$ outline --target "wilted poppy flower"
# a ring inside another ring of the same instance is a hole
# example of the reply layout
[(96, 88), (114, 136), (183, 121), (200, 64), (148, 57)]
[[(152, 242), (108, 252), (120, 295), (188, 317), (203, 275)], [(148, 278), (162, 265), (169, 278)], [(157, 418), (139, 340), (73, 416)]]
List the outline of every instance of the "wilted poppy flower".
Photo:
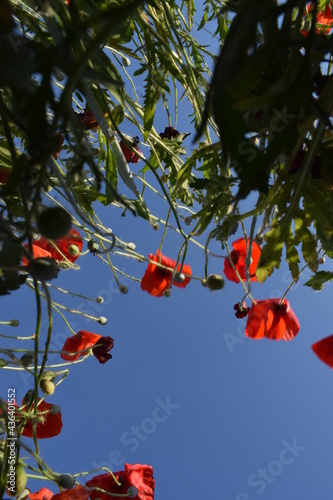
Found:
[[(60, 434), (62, 426), (62, 417), (59, 406), (55, 405), (42, 401), (38, 406), (37, 412), (37, 416), (38, 420), (36, 426), (36, 435), (37, 439), (51, 438)], [(27, 420), (23, 430), (22, 435), (28, 437), (33, 437), (33, 420)], [(23, 400), (22, 404), (24, 405), (21, 410), (26, 412), (27, 408), (26, 402)], [(34, 405), (31, 406), (31, 412), (33, 411)]]
[(312, 348), (316, 355), (325, 363), (332, 368), (333, 368), (333, 335), (331, 335), (317, 342), (312, 345)]
[(53, 496), (53, 492), (51, 491), (47, 488), (41, 488), (38, 492), (32, 493), (29, 494), (28, 497), (29, 500), (50, 500)]
[[(127, 163), (138, 163), (140, 159), (140, 157), (131, 150), (126, 143), (122, 140), (119, 143), (119, 144), (124, 155)], [(136, 150), (141, 154), (142, 154), (138, 146), (139, 142), (140, 142), (138, 137), (134, 137), (132, 143), (132, 147)]]
[[(80, 255), (80, 253), (83, 247), (83, 241), (79, 232), (71, 228), (68, 233), (68, 234), (56, 240), (52, 243), (47, 238), (41, 237), (33, 242), (33, 246), (37, 246), (49, 252), (52, 258), (59, 262), (66, 261), (65, 257), (72, 263), (74, 263)], [(59, 249), (59, 251), (53, 246), (56, 245)]]
[[(246, 240), (242, 238), (232, 243), (233, 249), (230, 254), (231, 259), (243, 281), (246, 281), (246, 267), (245, 260), (247, 256), (247, 251)], [(251, 257), (251, 263), (249, 269), (250, 281), (257, 281), (255, 274), (260, 256), (261, 251), (259, 245), (254, 241), (252, 242)], [(224, 259), (224, 273), (226, 278), (237, 283), (240, 282), (228, 258)]]
[(238, 303), (234, 305), (235, 314), (236, 318), (241, 319), (242, 319), (250, 314), (250, 309), (246, 304), (244, 301), (242, 304)]
[(291, 308), (288, 300), (283, 300), (282, 305), (280, 305), (281, 299), (269, 299), (267, 300), (261, 300), (252, 305), (247, 321), (245, 332), (246, 336), (256, 339), (266, 338), (276, 340), (291, 340), (298, 334), (300, 327), (297, 317)]
[(67, 338), (61, 352), (62, 359), (69, 361), (74, 361), (88, 354), (88, 350), (91, 348), (94, 355), (102, 365), (103, 364), (113, 357), (109, 352), (114, 346), (114, 340), (110, 337), (103, 337), (100, 335), (85, 331), (79, 331), (77, 334)]
[(162, 139), (166, 139), (170, 140), (176, 137), (181, 136), (181, 140), (183, 140), (189, 135), (191, 134), (187, 133), (179, 133), (179, 131), (170, 126), (171, 127), (165, 127), (165, 131), (159, 134)]
[(78, 486), (78, 485), (71, 489), (67, 489), (57, 494), (52, 497), (52, 500), (89, 500), (89, 493), (84, 486)]
[[(156, 256), (153, 254), (149, 254), (149, 260), (153, 262), (149, 262), (147, 269), (141, 281), (141, 289), (148, 292), (150, 295), (158, 297), (163, 296), (163, 292), (169, 289), (171, 283), (173, 271), (175, 269), (176, 261), (164, 256), (157, 249)], [(185, 288), (190, 281), (192, 274), (191, 266), (185, 264), (182, 268), (182, 274), (185, 274), (183, 282), (178, 282), (174, 279), (174, 285), (181, 288)], [(172, 270), (164, 269), (152, 263), (155, 262), (172, 269)], [(177, 272), (180, 272), (180, 262), (177, 267)]]
[[(116, 480), (122, 484), (118, 486), (111, 474), (103, 474), (95, 477), (87, 482), (86, 485), (89, 488), (99, 488), (115, 495), (126, 495), (129, 488), (133, 487), (134, 493), (137, 489), (137, 495), (130, 497), (139, 500), (153, 500), (154, 496), (155, 482), (153, 478), (153, 469), (151, 466), (138, 464), (132, 465), (124, 463), (125, 470), (114, 473)], [(90, 499), (110, 500), (111, 496), (103, 493), (97, 490), (90, 490)]]

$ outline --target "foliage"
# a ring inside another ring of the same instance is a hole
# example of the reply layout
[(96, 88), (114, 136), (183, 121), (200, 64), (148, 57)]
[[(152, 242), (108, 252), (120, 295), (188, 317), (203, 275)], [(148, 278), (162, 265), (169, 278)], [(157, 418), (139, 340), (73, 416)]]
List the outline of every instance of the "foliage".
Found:
[[(331, 3), (320, 0), (310, 4), (306, 1), (246, 0), (234, 2), (204, 1), (200, 22), (195, 24), (195, 1), (115, 0), (2, 0), (0, 11), (0, 242), (0, 295), (11, 294), (26, 284), (35, 292), (37, 308), (35, 351), (39, 351), (41, 298), (46, 298), (49, 321), (48, 338), (40, 366), (36, 355), (32, 363), (35, 380), (34, 395), (24, 412), (21, 407), (19, 433), (23, 432), (32, 411), (35, 418), (32, 430), (38, 455), (36, 431), (38, 394), (37, 387), (47, 370), (47, 354), (52, 332), (52, 311), (60, 312), (47, 290), (46, 282), (67, 268), (77, 268), (84, 239), (90, 251), (109, 266), (122, 293), (128, 290), (122, 285), (111, 258), (118, 253), (149, 264), (145, 280), (151, 280), (152, 268), (159, 281), (144, 286), (158, 296), (169, 294), (173, 283), (184, 289), (192, 277), (185, 259), (188, 246), (193, 241), (205, 252), (205, 266), (200, 279), (206, 285), (208, 259), (213, 257), (208, 247), (212, 239), (219, 241), (246, 293), (236, 309), (242, 318), (249, 310), (243, 300), (250, 298), (252, 279), (263, 283), (286, 258), (294, 284), (306, 266), (314, 273), (306, 284), (317, 290), (333, 277), (332, 271), (317, 270), (325, 258), (333, 258), (333, 234), (332, 199), (333, 180), (331, 111), (333, 106)], [(99, 216), (99, 204), (122, 211), (124, 217), (140, 217), (157, 229), (161, 223), (174, 228), (183, 239), (176, 261), (160, 258), (165, 232), (157, 256), (148, 260), (104, 225)], [(61, 205), (70, 214), (77, 234), (44, 242), (38, 223), (39, 215), (49, 206)], [(241, 277), (236, 256), (230, 254), (228, 241), (240, 223), (244, 233), (244, 251)], [(8, 359), (0, 361), (5, 370), (9, 362), (29, 370), (29, 363), (16, 357), (15, 351), (1, 350)], [(201, 30), (212, 30), (219, 55), (199, 42)], [(254, 243), (262, 246), (256, 276), (249, 274), (251, 252)], [(168, 218), (164, 222), (149, 195), (158, 194), (168, 205)], [(194, 130), (177, 130), (177, 119), (183, 113), (189, 114)], [(99, 339), (82, 348), (81, 357), (104, 347)], [(56, 482), (56, 477), (45, 463), (37, 461), (39, 473)], [(167, 116), (166, 131), (155, 129), (157, 112)], [(6, 488), (7, 465), (1, 468), (0, 497)], [(1, 441), (0, 461), (6, 462), (6, 440)], [(244, 199), (257, 197), (251, 209), (245, 208)], [(135, 174), (128, 160), (141, 165), (141, 171)], [(53, 259), (57, 268), (46, 269), (47, 259)], [(274, 311), (281, 321), (283, 313)]]

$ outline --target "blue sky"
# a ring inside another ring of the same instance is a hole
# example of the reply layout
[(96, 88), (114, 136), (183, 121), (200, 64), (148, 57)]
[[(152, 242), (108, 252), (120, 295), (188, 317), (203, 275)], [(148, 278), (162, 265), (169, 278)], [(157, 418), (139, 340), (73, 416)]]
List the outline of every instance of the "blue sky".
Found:
[[(75, 474), (106, 466), (116, 471), (122, 469), (124, 462), (149, 464), (154, 467), (157, 500), (215, 498), (219, 500), (266, 500), (328, 498), (333, 488), (332, 463), (333, 436), (331, 431), (333, 372), (312, 353), (311, 344), (332, 333), (330, 284), (326, 284), (323, 291), (315, 292), (303, 285), (310, 275), (305, 271), (287, 297), (302, 326), (298, 335), (292, 342), (247, 339), (244, 334), (245, 320), (235, 319), (233, 307), (244, 295), (241, 286), (228, 281), (221, 292), (211, 292), (193, 279), (185, 290), (174, 288), (170, 298), (154, 298), (141, 290), (139, 283), (123, 279), (130, 292), (126, 295), (120, 294), (110, 270), (98, 258), (89, 254), (79, 258), (80, 271), (62, 271), (54, 284), (93, 297), (101, 295), (106, 299), (101, 305), (78, 298), (70, 298), (52, 290), (53, 299), (92, 314), (109, 318), (107, 325), (103, 326), (79, 316), (66, 315), (76, 332), (81, 329), (113, 337), (115, 341), (112, 360), (101, 366), (93, 356), (81, 364), (71, 366), (69, 376), (46, 401), (62, 406), (63, 428), (60, 436), (40, 441), (41, 455), (55, 472)], [(111, 207), (98, 207), (98, 214), (120, 239), (136, 242), (138, 252), (147, 256), (158, 249), (163, 228), (155, 232), (149, 224)], [(2, 327), (0, 333), (28, 335), (34, 332), (36, 307), (33, 292), (24, 287), (10, 296), (1, 297), (1, 319), (19, 318), (19, 328)], [(291, 280), (287, 267), (283, 264), (264, 284), (253, 284), (253, 296), (258, 299), (281, 297)], [(19, 402), (33, 384), (33, 379), (11, 370), (1, 370), (1, 393), (4, 398), (9, 387), (16, 387)], [(113, 261), (121, 270), (138, 278), (143, 276), (147, 264), (116, 256)], [(204, 272), (204, 253), (191, 243), (186, 260), (191, 266), (194, 276), (202, 277)], [(59, 349), (70, 332), (61, 318), (54, 314), (53, 346)], [(182, 241), (173, 231), (168, 231), (162, 252), (175, 259)], [(193, 127), (183, 114), (176, 127), (181, 131), (192, 132), (185, 144), (192, 149)], [(165, 219), (168, 207), (150, 195), (147, 203)], [(222, 274), (224, 260), (211, 258), (208, 272)], [(158, 112), (154, 127), (161, 132), (167, 124), (167, 115)], [(45, 485), (57, 492), (53, 484), (30, 480), (28, 486), (34, 491)], [(41, 339), (46, 338), (46, 308), (43, 304), (44, 319)], [(212, 242), (211, 250), (222, 253), (218, 243)], [(49, 362), (61, 362), (60, 356), (50, 357)], [(136, 173), (143, 165), (139, 164), (131, 167)], [(332, 263), (326, 263), (323, 269), (332, 270)], [(243, 235), (239, 230), (230, 243)], [(252, 198), (245, 201), (245, 206), (251, 206)], [(18, 345), (8, 340), (3, 345)], [(148, 172), (146, 180), (154, 183)]]

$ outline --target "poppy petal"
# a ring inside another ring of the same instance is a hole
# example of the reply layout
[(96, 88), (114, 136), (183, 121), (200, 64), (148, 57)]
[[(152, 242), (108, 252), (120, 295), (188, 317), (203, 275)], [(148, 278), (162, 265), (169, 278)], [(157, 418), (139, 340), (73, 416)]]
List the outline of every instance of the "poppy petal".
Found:
[(312, 345), (312, 348), (315, 353), (319, 358), (322, 361), (332, 368), (333, 368), (333, 335), (331, 335), (317, 342)]

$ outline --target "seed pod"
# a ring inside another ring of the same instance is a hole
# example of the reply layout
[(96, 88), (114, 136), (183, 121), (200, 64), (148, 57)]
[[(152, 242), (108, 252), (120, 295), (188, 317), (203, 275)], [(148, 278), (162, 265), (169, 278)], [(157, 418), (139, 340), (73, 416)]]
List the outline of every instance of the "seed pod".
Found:
[(41, 235), (47, 238), (55, 240), (60, 238), (68, 233), (72, 225), (72, 217), (66, 210), (61, 207), (51, 207), (42, 211), (37, 217), (37, 226)]
[(27, 272), (31, 275), (33, 279), (40, 281), (48, 281), (56, 278), (60, 269), (58, 265), (54, 259), (49, 257), (40, 257), (42, 258), (37, 258), (30, 261), (30, 263), (26, 267)]
[(182, 273), (176, 273), (174, 279), (175, 282), (180, 284), (184, 282), (185, 280), (185, 275)]
[(120, 285), (119, 290), (122, 294), (127, 294), (128, 292), (128, 287), (127, 287), (124, 285)]
[(26, 367), (30, 366), (34, 364), (34, 357), (33, 353), (25, 353), (20, 359), (22, 366)]
[(209, 276), (208, 275), (207, 284), (208, 288), (213, 291), (215, 291), (223, 289), (224, 285), (224, 280), (222, 276), (217, 274), (213, 274)]
[(90, 240), (87, 245), (88, 250), (93, 254), (98, 252), (99, 248), (99, 243), (95, 240)]
[(135, 498), (138, 494), (138, 489), (134, 486), (132, 486), (128, 488), (127, 492), (127, 496), (130, 498)]
[(66, 489), (70, 489), (74, 486), (75, 482), (75, 481), (74, 477), (70, 474), (69, 473), (65, 473), (60, 475), (56, 478), (56, 481), (59, 487)]

